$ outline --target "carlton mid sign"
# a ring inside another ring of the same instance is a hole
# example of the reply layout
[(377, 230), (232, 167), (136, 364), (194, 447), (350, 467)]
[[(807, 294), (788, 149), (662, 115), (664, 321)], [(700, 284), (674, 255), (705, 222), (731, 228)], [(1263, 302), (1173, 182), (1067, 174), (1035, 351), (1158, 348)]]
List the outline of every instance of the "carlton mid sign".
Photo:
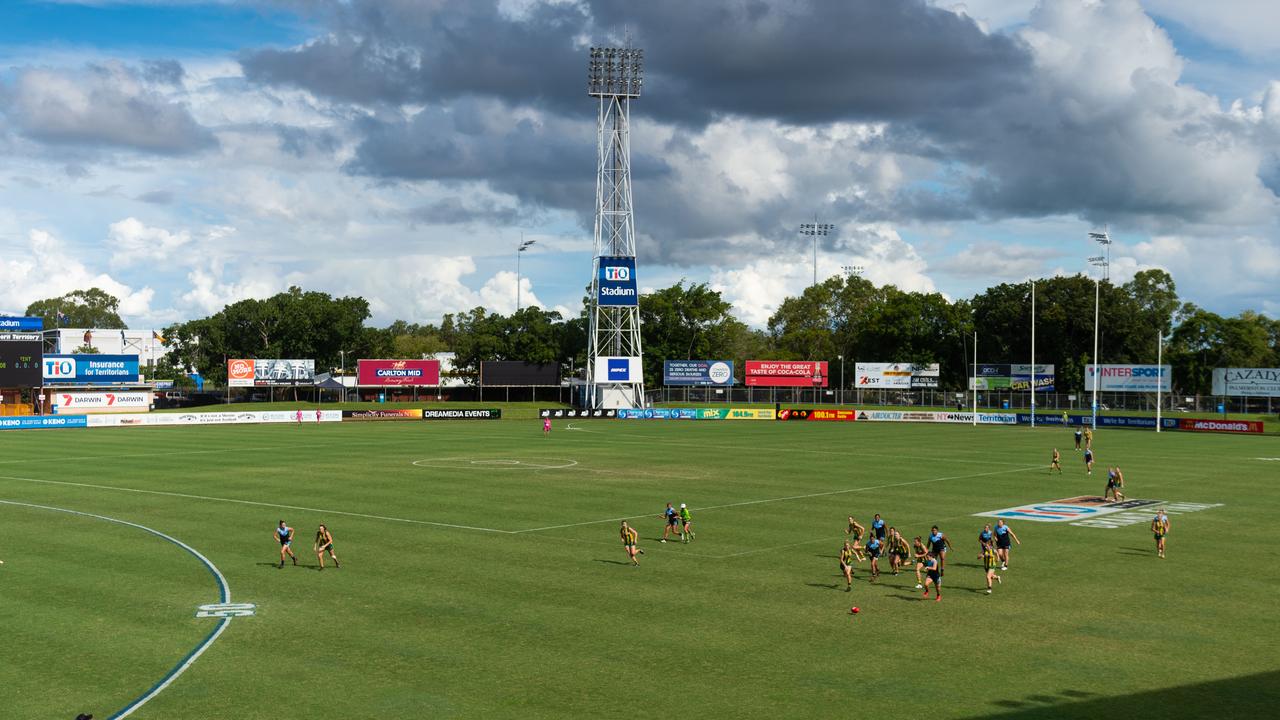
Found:
[(1097, 390), (1104, 392), (1170, 392), (1171, 367), (1167, 365), (1087, 365), (1085, 369), (1085, 390), (1090, 393), (1095, 387), (1095, 373), (1100, 380)]
[(382, 359), (370, 360), (362, 359), (358, 361), (357, 382), (359, 386), (438, 386), (440, 381), (440, 360), (402, 360)]
[(827, 373), (828, 365), (826, 361), (770, 361), (748, 360), (745, 365), (745, 385), (750, 386), (773, 387), (826, 387), (828, 383)]

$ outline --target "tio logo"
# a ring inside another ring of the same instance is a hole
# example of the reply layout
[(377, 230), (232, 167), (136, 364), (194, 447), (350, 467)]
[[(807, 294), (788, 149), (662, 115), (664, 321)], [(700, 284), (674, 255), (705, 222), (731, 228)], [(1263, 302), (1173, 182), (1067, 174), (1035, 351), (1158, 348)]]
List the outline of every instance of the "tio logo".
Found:
[(216, 603), (199, 606), (195, 618), (208, 618), (212, 617), (223, 618), (243, 617), (254, 616), (256, 606), (248, 603)]
[(47, 379), (63, 379), (76, 377), (76, 361), (68, 358), (60, 359), (45, 359), (43, 365), (43, 377)]
[(605, 280), (611, 282), (628, 282), (631, 278), (631, 273), (630, 268), (619, 266), (608, 266), (604, 268)]

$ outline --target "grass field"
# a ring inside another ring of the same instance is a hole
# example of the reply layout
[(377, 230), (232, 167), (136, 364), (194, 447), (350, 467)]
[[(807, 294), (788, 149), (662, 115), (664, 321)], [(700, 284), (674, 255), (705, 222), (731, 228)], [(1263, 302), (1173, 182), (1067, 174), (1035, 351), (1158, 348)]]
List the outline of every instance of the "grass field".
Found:
[[(1064, 430), (930, 425), (710, 422), (558, 422), (550, 439), (530, 420), (40, 431), (0, 433), (0, 718), (112, 717), (166, 678), (223, 621), (194, 617), (197, 606), (220, 600), (216, 575), (176, 540), (204, 556), (225, 578), (231, 601), (256, 604), (256, 615), (234, 619), (189, 667), (129, 717), (157, 719), (459, 717), (830, 717), (857, 713), (893, 718), (1266, 717), (1280, 701), (1280, 631), (1273, 621), (1278, 583), (1267, 546), (1277, 513), (1280, 446), (1276, 439), (1114, 430), (1097, 436), (1098, 464), (1123, 466), (1131, 497), (1222, 505), (1173, 517), (1168, 560), (1157, 560), (1146, 524), (1110, 529), (1012, 521), (1022, 542), (994, 595), (986, 596), (973, 538), (986, 520), (972, 513), (1101, 492), (1105, 470), (1087, 478)], [(937, 523), (954, 541), (941, 602), (921, 601), (911, 574), (868, 583), (865, 563), (848, 594), (835, 566), (847, 514), (867, 525), (876, 511), (910, 537)], [(660, 511), (667, 500), (690, 504), (698, 537), (692, 544), (660, 543)], [(300, 566), (277, 569), (272, 530), (281, 517), (297, 529)], [(319, 522), (330, 525), (343, 566), (318, 572), (310, 540)], [(639, 568), (628, 566), (616, 535), (623, 517), (635, 518), (646, 553)], [(1049, 451), (1056, 444), (1065, 455), (1066, 475), (1046, 476)]]

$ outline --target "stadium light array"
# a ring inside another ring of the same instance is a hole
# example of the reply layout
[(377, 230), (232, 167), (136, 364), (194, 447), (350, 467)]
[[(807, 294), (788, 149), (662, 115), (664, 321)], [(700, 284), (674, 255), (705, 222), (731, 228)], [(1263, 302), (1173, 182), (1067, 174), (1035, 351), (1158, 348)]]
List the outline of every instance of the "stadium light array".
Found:
[(600, 48), (594, 47), (590, 49), (588, 71), (588, 94), (597, 97), (621, 97), (634, 98), (640, 96), (643, 83), (643, 50), (636, 48)]

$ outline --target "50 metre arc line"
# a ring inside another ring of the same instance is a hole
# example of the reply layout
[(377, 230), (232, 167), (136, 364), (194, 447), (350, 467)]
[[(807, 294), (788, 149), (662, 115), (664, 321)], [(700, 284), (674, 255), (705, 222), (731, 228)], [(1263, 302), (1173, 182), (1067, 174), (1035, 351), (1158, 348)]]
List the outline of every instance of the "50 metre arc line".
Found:
[[(62, 508), (0, 499), (0, 504), (58, 512), (110, 522), (138, 529), (163, 539), (176, 545), (199, 560), (212, 575), (218, 586), (220, 604), (230, 603), (230, 590), (225, 578), (215, 565), (198, 551), (185, 543), (162, 532), (136, 523), (96, 514)], [(170, 685), (198, 659), (224, 631), (232, 617), (223, 617), (205, 639), (190, 652), (162, 678), (143, 694), (107, 719), (116, 720), (128, 717)]]

